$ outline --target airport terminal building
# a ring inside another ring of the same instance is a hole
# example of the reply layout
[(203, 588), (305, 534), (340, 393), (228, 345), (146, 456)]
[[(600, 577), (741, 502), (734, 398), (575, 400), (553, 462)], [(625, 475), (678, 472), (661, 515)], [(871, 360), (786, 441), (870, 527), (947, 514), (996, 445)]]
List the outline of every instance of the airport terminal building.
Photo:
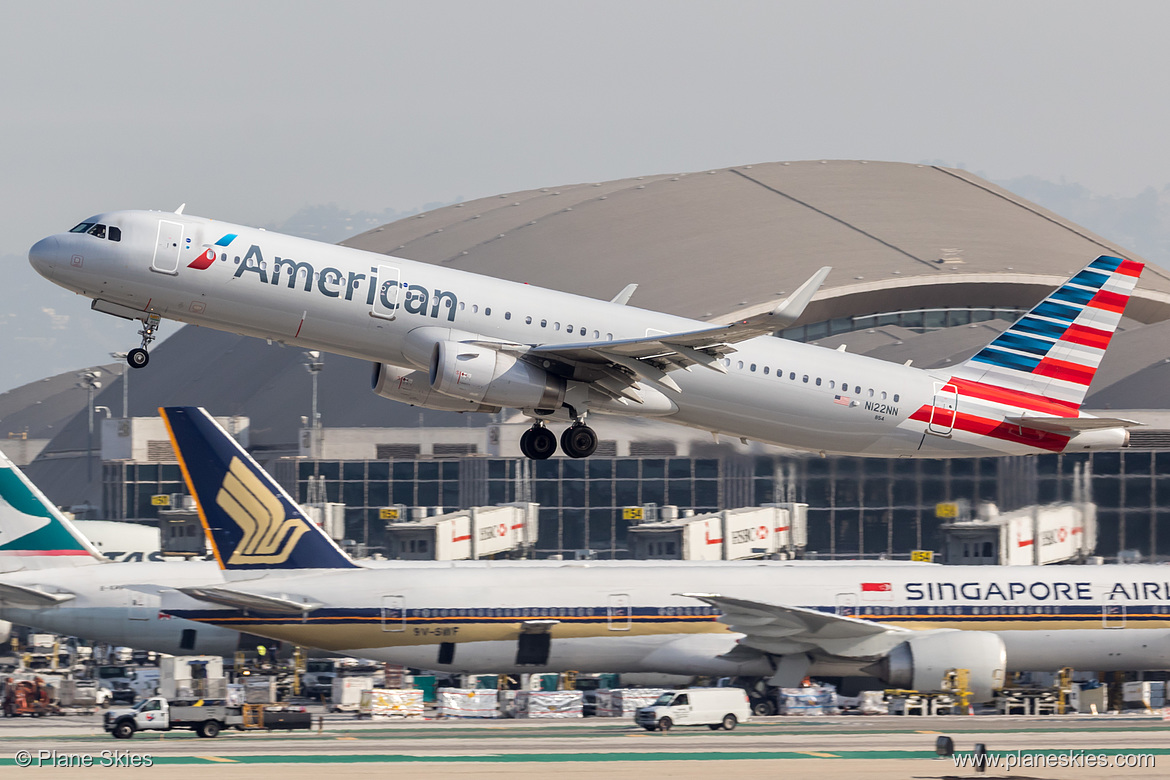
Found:
[[(1142, 421), (1125, 452), (952, 460), (898, 460), (826, 457), (729, 440), (663, 423), (590, 418), (602, 441), (596, 456), (531, 462), (521, 457), (516, 441), (525, 424), (514, 416), (433, 412), (378, 398), (370, 390), (369, 365), (339, 355), (308, 362), (300, 349), (193, 327), (183, 328), (153, 349), (150, 366), (128, 378), (120, 365), (92, 369), (104, 382), (91, 403), (102, 410), (90, 435), (87, 392), (70, 373), (0, 395), (0, 422), (9, 438), (2, 445), (55, 502), (110, 519), (156, 517), (155, 495), (186, 492), (167, 444), (149, 434), (130, 456), (110, 444), (124, 422), (153, 415), (159, 405), (202, 405), (216, 415), (248, 418), (248, 447), (302, 502), (318, 495), (345, 504), (345, 537), (373, 552), (383, 544), (382, 508), (393, 505), (453, 508), (521, 500), (540, 503), (538, 555), (628, 556), (626, 506), (671, 504), (701, 512), (788, 500), (808, 503), (808, 549), (826, 557), (898, 556), (938, 546), (936, 504), (960, 499), (997, 502), (1002, 509), (1070, 498), (1075, 471), (1088, 468), (1098, 512), (1099, 554), (1112, 558), (1125, 549), (1160, 559), (1170, 551), (1170, 272), (1148, 264), (1088, 396), (1085, 408)], [(824, 264), (834, 269), (801, 320), (778, 336), (924, 367), (946, 366), (967, 358), (1069, 276), (1102, 253), (1137, 258), (1126, 249), (968, 172), (934, 166), (860, 161), (810, 161), (766, 164), (545, 188), (478, 199), (400, 220), (347, 240), (349, 246), (606, 299), (632, 282), (640, 285), (630, 305), (719, 322), (766, 310)], [(318, 384), (320, 428), (311, 424), (313, 383)], [(130, 346), (131, 326), (95, 319), (95, 326), (123, 328)]]

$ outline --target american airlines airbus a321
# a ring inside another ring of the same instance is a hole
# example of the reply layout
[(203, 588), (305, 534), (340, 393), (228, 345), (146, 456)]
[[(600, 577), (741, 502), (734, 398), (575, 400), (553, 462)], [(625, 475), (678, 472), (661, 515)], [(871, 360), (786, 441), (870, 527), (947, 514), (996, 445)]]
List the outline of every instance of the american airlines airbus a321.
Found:
[(721, 325), (625, 306), (634, 286), (605, 301), (187, 215), (178, 212), (120, 211), (94, 216), (31, 247), (29, 261), (43, 277), (92, 299), (93, 310), (143, 322), (142, 345), (127, 358), (134, 368), (148, 364), (147, 348), (164, 318), (370, 360), (376, 394), (431, 409), (487, 412), (516, 408), (535, 420), (519, 442), (524, 455), (539, 460), (554, 454), (558, 441), (548, 422), (568, 423), (559, 441), (566, 456), (587, 457), (597, 449), (597, 434), (585, 423), (592, 413), (653, 417), (720, 434), (813, 451), (884, 457), (948, 457), (1112, 449), (1127, 445), (1129, 421), (1088, 416), (1079, 407), (1144, 266), (1137, 262), (1106, 256), (1097, 258), (973, 357), (952, 369), (920, 369), (773, 337), (772, 333), (793, 323), (830, 271), (825, 267), (771, 312)]

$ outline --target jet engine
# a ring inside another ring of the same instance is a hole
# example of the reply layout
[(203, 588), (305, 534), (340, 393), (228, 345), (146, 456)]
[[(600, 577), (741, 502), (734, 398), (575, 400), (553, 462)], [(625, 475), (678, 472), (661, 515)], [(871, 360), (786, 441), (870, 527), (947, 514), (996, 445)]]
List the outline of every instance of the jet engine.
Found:
[(916, 690), (940, 690), (946, 670), (965, 669), (969, 671), (968, 687), (972, 692), (974, 701), (987, 701), (992, 699), (993, 691), (1004, 686), (1006, 665), (1006, 649), (1002, 640), (995, 632), (948, 630), (917, 635), (894, 647), (882, 660), (865, 670), (895, 687)]
[(501, 408), (443, 394), (432, 389), (427, 373), (384, 363), (375, 363), (373, 369), (372, 388), (376, 395), (412, 405), (437, 410), (467, 412), (497, 412)]
[(566, 384), (564, 379), (523, 361), (512, 355), (486, 347), (441, 340), (434, 345), (431, 356), (429, 375), (431, 388), (451, 397), (503, 407), (537, 409), (559, 409), (565, 396)]

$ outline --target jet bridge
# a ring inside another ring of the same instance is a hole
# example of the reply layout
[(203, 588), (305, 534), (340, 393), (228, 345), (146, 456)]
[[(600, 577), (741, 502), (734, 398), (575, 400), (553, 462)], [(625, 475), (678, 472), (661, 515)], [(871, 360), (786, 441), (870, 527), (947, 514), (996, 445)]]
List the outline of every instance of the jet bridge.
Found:
[[(658, 509), (659, 520), (633, 525), (628, 531), (629, 547), (635, 559), (684, 560), (736, 560), (777, 556), (797, 557), (804, 551), (807, 539), (807, 503), (782, 503), (726, 510), (708, 514), (678, 517), (676, 507), (662, 507)], [(633, 511), (629, 515), (645, 515), (650, 513)]]
[(385, 536), (387, 558), (409, 560), (458, 560), (500, 557), (521, 557), (533, 548), (537, 540), (539, 503), (518, 502), (430, 515), (426, 507), (386, 507), (382, 513), (388, 517)]

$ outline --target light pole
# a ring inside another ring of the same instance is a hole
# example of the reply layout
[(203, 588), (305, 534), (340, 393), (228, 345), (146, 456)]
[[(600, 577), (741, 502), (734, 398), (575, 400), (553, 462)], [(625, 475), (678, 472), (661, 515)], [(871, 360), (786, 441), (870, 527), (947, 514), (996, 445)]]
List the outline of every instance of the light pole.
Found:
[(86, 388), (87, 394), (87, 408), (88, 422), (87, 445), (87, 482), (92, 484), (92, 463), (94, 420), (93, 396), (95, 391), (103, 386), (99, 379), (100, 375), (97, 371), (90, 370), (77, 374), (80, 380), (76, 386)]
[(320, 351), (312, 350), (303, 353), (305, 358), (304, 367), (310, 373), (312, 381), (312, 395), (310, 425), (313, 444), (312, 457), (318, 457), (320, 448), (320, 415), (318, 411), (318, 375), (323, 369), (323, 357)]
[(128, 419), (128, 385), (129, 375), (127, 371), (128, 364), (125, 362), (128, 356), (128, 352), (110, 352), (110, 356), (118, 360), (122, 361), (121, 377), (123, 386), (122, 389), (123, 402), (122, 407), (122, 419)]

